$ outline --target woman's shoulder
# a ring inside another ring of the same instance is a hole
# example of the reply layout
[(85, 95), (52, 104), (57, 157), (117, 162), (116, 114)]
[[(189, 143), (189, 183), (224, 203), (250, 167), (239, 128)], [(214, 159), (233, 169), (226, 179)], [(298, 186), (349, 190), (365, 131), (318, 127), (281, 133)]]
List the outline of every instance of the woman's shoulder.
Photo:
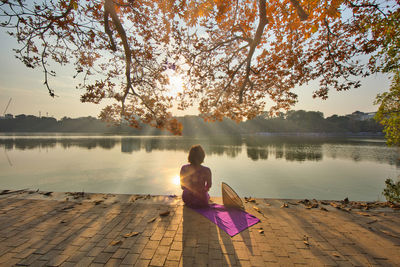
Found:
[(201, 165), (202, 171), (207, 172), (211, 172), (210, 168), (205, 166)]
[(189, 169), (190, 168), (190, 164), (186, 164), (181, 167), (181, 171), (184, 171)]

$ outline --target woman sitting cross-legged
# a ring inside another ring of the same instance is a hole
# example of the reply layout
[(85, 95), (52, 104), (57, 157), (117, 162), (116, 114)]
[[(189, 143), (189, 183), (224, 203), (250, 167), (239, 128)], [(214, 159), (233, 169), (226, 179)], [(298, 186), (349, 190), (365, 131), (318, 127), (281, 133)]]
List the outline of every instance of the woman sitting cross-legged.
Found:
[(182, 198), (185, 204), (190, 207), (195, 208), (208, 207), (209, 196), (208, 192), (212, 184), (211, 179), (211, 170), (207, 167), (201, 165), (203, 162), (205, 157), (205, 153), (200, 145), (196, 145), (191, 147), (188, 158), (189, 164), (182, 166), (180, 173), (181, 188), (183, 189)]

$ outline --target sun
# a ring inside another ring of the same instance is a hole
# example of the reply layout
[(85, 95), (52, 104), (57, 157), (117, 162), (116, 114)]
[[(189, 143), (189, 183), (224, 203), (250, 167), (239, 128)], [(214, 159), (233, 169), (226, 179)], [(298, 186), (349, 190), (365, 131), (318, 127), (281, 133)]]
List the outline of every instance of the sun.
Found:
[(178, 175), (174, 176), (171, 180), (172, 184), (176, 185), (177, 186), (181, 185), (180, 184), (180, 177), (181, 176)]
[(179, 94), (178, 93), (183, 91), (183, 87), (184, 83), (183, 79), (181, 75), (174, 72), (174, 73), (169, 74), (169, 85), (165, 86), (168, 88), (169, 92), (168, 94), (171, 96), (175, 97)]

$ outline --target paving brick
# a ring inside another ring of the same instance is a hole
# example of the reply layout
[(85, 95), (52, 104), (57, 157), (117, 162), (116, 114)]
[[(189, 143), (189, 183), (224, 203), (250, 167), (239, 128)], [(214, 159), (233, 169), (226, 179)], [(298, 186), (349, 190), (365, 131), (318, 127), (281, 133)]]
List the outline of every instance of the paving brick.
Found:
[(182, 253), (181, 252), (181, 251), (170, 250), (168, 256), (167, 255), (167, 260), (178, 261), (179, 261)]
[(36, 261), (34, 261), (31, 265), (30, 263), (29, 267), (42, 267), (47, 265), (47, 261), (44, 261), (38, 260)]
[(183, 242), (178, 241), (174, 241), (171, 245), (171, 250), (177, 250), (181, 251), (183, 246)]
[[(90, 203), (84, 203), (69, 210), (60, 211), (65, 204), (54, 200), (32, 200), (10, 199), (0, 197), (0, 266), (9, 266), (14, 264), (22, 266), (126, 266), (296, 266), (395, 266), (400, 260), (400, 241), (386, 233), (400, 233), (400, 214), (392, 212), (378, 212), (370, 211), (367, 217), (358, 215), (354, 212), (345, 212), (332, 209), (328, 212), (317, 210), (305, 210), (302, 205), (292, 205), (287, 209), (281, 209), (282, 200), (268, 200), (271, 206), (263, 206), (266, 201), (259, 201), (259, 206), (266, 216), (258, 226), (250, 228), (232, 238), (225, 234), (204, 218), (180, 205), (167, 207), (173, 212), (166, 218), (159, 218), (153, 223), (146, 223), (153, 216), (158, 216), (156, 211), (166, 209), (165, 203), (125, 203), (94, 205)], [(141, 232), (136, 237), (124, 238), (120, 235), (134, 231)], [(120, 238), (124, 243), (114, 246), (109, 243)], [(379, 223), (366, 224), (376, 218)], [(263, 228), (264, 234), (258, 233), (259, 227)], [(254, 213), (251, 205), (245, 208)], [(308, 246), (304, 241), (304, 235), (308, 238)]]
[(37, 254), (32, 254), (27, 257), (21, 260), (17, 263), (17, 265), (24, 266), (30, 266), (30, 265), (41, 257), (41, 255)]
[(93, 262), (94, 258), (95, 257), (91, 257), (87, 256), (83, 258), (76, 263), (76, 266), (88, 266)]
[(105, 267), (117, 267), (121, 265), (122, 260), (120, 259), (113, 259), (113, 258), (109, 260), (105, 265)]
[(68, 262), (71, 262), (76, 263), (80, 261), (82, 259), (87, 255), (87, 252), (75, 251), (75, 253), (74, 253), (68, 258)]
[(77, 250), (81, 251), (85, 251), (87, 252), (94, 248), (96, 245), (96, 243), (94, 242), (88, 242), (86, 243), (82, 246), (77, 246), (80, 248)]
[(23, 259), (29, 256), (35, 252), (37, 250), (35, 249), (26, 249), (22, 251), (17, 253), (16, 254), (14, 257), (19, 259)]
[(140, 255), (138, 254), (136, 254), (130, 253), (126, 255), (122, 262), (122, 264), (134, 265), (137, 261)]
[(139, 259), (134, 266), (137, 267), (145, 267), (149, 266), (150, 262), (150, 260), (140, 259)]
[(118, 249), (112, 256), (112, 258), (120, 259), (124, 259), (127, 254), (128, 254), (129, 250), (127, 249)]
[(168, 246), (172, 244), (173, 240), (173, 238), (171, 237), (165, 237), (160, 241), (160, 245), (164, 246)]
[(113, 254), (113, 253), (106, 252), (102, 252), (98, 254), (93, 261), (93, 263), (97, 263), (104, 264), (110, 259)]
[(173, 238), (174, 237), (176, 232), (173, 230), (167, 230), (164, 234), (163, 238), (164, 236), (164, 238), (169, 237)]
[(151, 260), (153, 256), (155, 253), (155, 249), (147, 249), (145, 248), (140, 255), (140, 259), (146, 259)]
[(150, 263), (151, 266), (163, 266), (165, 262), (166, 261), (167, 255), (163, 254), (165, 255), (155, 254), (151, 260)]
[(65, 261), (67, 262), (63, 262), (60, 266), (61, 267), (75, 267), (76, 265), (76, 263), (72, 262)]
[(47, 264), (49, 266), (58, 266), (62, 264), (63, 262), (67, 260), (69, 256), (67, 255), (61, 254), (59, 255), (58, 255), (48, 261)]
[(88, 253), (87, 255), (91, 257), (95, 257), (100, 254), (103, 250), (105, 248), (101, 247), (93, 247)]
[(179, 261), (169, 261), (167, 260), (164, 265), (166, 267), (178, 267), (179, 265)]
[(159, 241), (151, 240), (147, 242), (145, 246), (146, 249), (151, 249), (155, 250), (159, 245), (160, 243)]

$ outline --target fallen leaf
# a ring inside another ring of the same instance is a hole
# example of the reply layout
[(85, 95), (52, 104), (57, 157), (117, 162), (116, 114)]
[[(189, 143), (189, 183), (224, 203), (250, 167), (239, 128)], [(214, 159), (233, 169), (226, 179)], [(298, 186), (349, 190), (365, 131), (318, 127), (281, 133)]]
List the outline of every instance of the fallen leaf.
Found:
[(158, 217), (153, 217), (155, 218), (150, 218), (152, 219), (148, 220), (148, 223), (150, 223), (154, 222), (157, 218)]
[(161, 216), (168, 216), (170, 213), (170, 211), (165, 211), (158, 214)]
[(0, 192), (0, 195), (6, 194), (11, 190), (2, 190), (2, 192)]
[(114, 246), (117, 245), (122, 244), (122, 240), (118, 240), (110, 242), (110, 245)]
[(358, 214), (364, 216), (372, 216), (368, 213), (364, 212), (355, 212)]
[(340, 206), (337, 204), (333, 202), (328, 203), (333, 207), (340, 209)]
[(126, 238), (135, 236), (139, 234), (139, 232), (132, 232), (122, 235)]
[(287, 203), (285, 203), (279, 208), (288, 208), (289, 207)]
[(260, 235), (261, 234), (264, 234), (264, 230), (259, 230)]
[(306, 246), (310, 246), (309, 242), (308, 241), (308, 236), (304, 235), (303, 237), (303, 241)]
[(341, 256), (335, 253), (331, 255), (335, 256), (333, 257), (339, 257)]
[(253, 205), (253, 209), (260, 213), (261, 213), (261, 211), (258, 207), (254, 206)]
[(256, 203), (256, 200), (254, 198), (250, 197), (244, 197), (245, 201), (245, 202), (249, 202)]
[(297, 201), (297, 203), (301, 203), (305, 205), (310, 205), (310, 203), (311, 201), (307, 199), (305, 199), (303, 200)]
[(327, 211), (328, 211), (326, 208), (322, 207), (320, 207), (320, 210)]
[(62, 211), (69, 210), (69, 209), (73, 209), (74, 207), (72, 204), (71, 206), (67, 206), (62, 208)]

